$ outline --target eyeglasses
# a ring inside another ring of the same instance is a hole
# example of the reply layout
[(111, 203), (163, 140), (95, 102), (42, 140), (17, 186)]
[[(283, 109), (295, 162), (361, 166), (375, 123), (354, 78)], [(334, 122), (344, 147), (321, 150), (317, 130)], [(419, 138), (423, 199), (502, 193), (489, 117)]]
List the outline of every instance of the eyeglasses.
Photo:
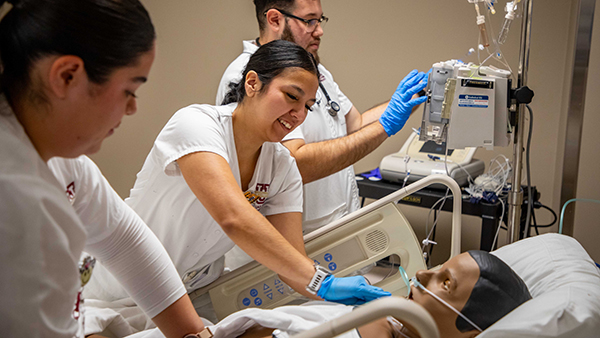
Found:
[[(298, 20), (302, 22), (306, 25), (306, 29), (307, 33), (311, 33), (314, 32), (318, 24), (320, 24), (321, 28), (323, 29), (326, 23), (328, 22), (329, 18), (323, 15), (320, 18), (316, 19), (305, 19), (294, 15), (286, 11), (275, 8), (273, 8), (285, 16), (288, 17)], [(266, 15), (266, 11), (264, 14)]]

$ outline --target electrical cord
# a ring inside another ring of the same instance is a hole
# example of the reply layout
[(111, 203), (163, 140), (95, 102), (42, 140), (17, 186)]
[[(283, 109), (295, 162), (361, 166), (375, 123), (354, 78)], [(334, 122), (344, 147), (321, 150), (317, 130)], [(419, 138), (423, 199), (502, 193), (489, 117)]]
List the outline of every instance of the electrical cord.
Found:
[(552, 226), (557, 222), (558, 218), (556, 212), (550, 208), (542, 204), (539, 206), (548, 210), (552, 213), (554, 220), (550, 223), (546, 225), (537, 225), (537, 227), (542, 228), (544, 228)]
[[(431, 207), (427, 217), (426, 223), (426, 227), (425, 232), (427, 233), (427, 237), (422, 241), (422, 250), (423, 254), (426, 254), (426, 249), (428, 245), (438, 244), (434, 242), (435, 230), (439, 217), (437, 215), (442, 209), (447, 199), (451, 199), (454, 197), (449, 195), (449, 187), (446, 191), (445, 196), (441, 198)], [(434, 215), (434, 222), (430, 231), (428, 229), (429, 221), (432, 211), (436, 209), (436, 208), (439, 203), (441, 203), (439, 208)], [(429, 260), (429, 258), (432, 252), (432, 247), (427, 257), (425, 258), (427, 263)]]
[(528, 190), (528, 196), (527, 215), (526, 217), (523, 238), (529, 237), (530, 231), (530, 226), (531, 218), (533, 207), (533, 199), (531, 185), (530, 157), (530, 148), (532, 135), (533, 123), (533, 114), (532, 110), (528, 104), (525, 104), (526, 107), (529, 113), (530, 118), (528, 135), (526, 147), (526, 171)]

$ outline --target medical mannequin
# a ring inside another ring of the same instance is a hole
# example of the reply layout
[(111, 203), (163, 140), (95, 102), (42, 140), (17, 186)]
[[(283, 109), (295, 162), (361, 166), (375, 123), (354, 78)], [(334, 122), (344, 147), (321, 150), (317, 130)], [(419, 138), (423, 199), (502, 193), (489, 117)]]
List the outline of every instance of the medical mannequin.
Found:
[[(481, 251), (470, 251), (457, 256), (446, 262), (440, 269), (433, 271), (420, 270), (416, 275), (415, 284), (421, 283), (422, 287), (412, 286), (409, 298), (424, 307), (433, 317), (436, 322), (442, 338), (474, 337), (487, 328), (531, 297), (523, 281), (503, 262), (491, 254)], [(262, 319), (252, 319), (281, 316), (281, 326), (276, 328), (287, 331), (275, 337), (284, 337), (286, 333), (291, 335), (296, 332), (295, 323), (307, 322), (315, 326), (320, 323), (316, 319), (321, 313), (323, 322), (334, 318), (336, 310), (340, 315), (352, 311), (351, 307), (338, 306), (329, 309), (324, 305), (316, 303), (312, 305), (306, 305), (307, 310), (302, 313), (302, 306), (283, 307), (275, 310), (243, 310), (249, 312), (254, 311), (254, 315), (243, 316), (241, 312), (229, 316), (211, 329), (217, 337), (271, 337), (272, 330), (260, 325)], [(418, 337), (413, 329), (392, 318), (382, 318), (357, 329), (361, 338), (402, 337)], [(340, 336), (346, 338), (358, 338), (357, 333), (353, 330)], [(447, 306), (453, 307), (474, 324), (472, 326)], [(251, 327), (240, 335), (240, 326)], [(265, 311), (262, 315), (258, 311)]]
[(0, 331), (3, 337), (81, 337), (85, 336), (85, 304), (81, 296), (85, 285), (93, 275), (94, 257), (82, 256), (84, 250), (105, 264), (131, 294), (133, 298), (167, 337), (178, 338), (204, 330), (202, 320), (197, 316), (173, 265), (161, 244), (141, 220), (117, 195), (90, 159), (81, 155), (97, 153), (103, 140), (114, 132), (124, 115), (130, 115), (136, 112), (135, 90), (146, 80), (155, 55), (155, 32), (147, 12), (138, 0), (15, 0), (1, 3), (5, 15), (0, 24), (0, 53), (2, 65), (0, 105), (0, 247)]
[[(319, 299), (307, 290), (311, 280), (321, 272), (305, 254), (301, 226), (302, 196), (301, 178), (295, 163), (288, 150), (279, 143), (285, 135), (302, 123), (315, 101), (315, 95), (318, 85), (316, 64), (311, 55), (295, 44), (285, 41), (275, 41), (260, 48), (250, 60), (242, 81), (232, 85), (228, 99), (230, 103), (223, 106), (193, 105), (177, 111), (160, 133), (138, 176), (127, 202), (143, 219), (163, 243), (174, 263), (188, 291), (202, 287), (217, 278), (223, 270), (222, 257), (235, 243), (256, 260), (279, 274), (286, 283), (304, 295)], [(324, 299), (357, 304), (389, 294), (378, 288), (367, 285), (363, 277), (335, 278), (330, 275), (311, 290)], [(210, 310), (200, 314), (210, 319)]]
[[(413, 99), (413, 95), (426, 87), (426, 75), (415, 71), (411, 72), (398, 87), (389, 104), (382, 104), (362, 114), (353, 106), (351, 102), (342, 92), (330, 73), (323, 65), (319, 64), (320, 78), (320, 88), (317, 93), (317, 103), (303, 124), (284, 138), (284, 144), (296, 159), (304, 184), (303, 230), (307, 233), (314, 230), (358, 209), (358, 190), (352, 165), (378, 147), (383, 141), (400, 130), (410, 115), (412, 108), (424, 102), (425, 97)], [(243, 41), (243, 53), (229, 65), (222, 78), (217, 92), (216, 103), (221, 105), (230, 82), (239, 82), (242, 70), (250, 57), (260, 45), (276, 39), (282, 39), (295, 42), (318, 58), (318, 51), (323, 33), (323, 25), (328, 21), (323, 15), (320, 0), (254, 0), (259, 25), (260, 35), (256, 40)]]

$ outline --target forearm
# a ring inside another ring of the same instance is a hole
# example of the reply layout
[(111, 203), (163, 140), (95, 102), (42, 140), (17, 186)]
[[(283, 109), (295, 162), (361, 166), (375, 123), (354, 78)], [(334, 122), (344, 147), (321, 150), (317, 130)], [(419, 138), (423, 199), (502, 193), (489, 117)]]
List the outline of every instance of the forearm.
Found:
[[(302, 214), (299, 212), (290, 212), (286, 213), (276, 214), (267, 216), (268, 220), (287, 241), (299, 252), (304, 256), (306, 255), (304, 240), (302, 233)], [(303, 284), (283, 276), (279, 276), (282, 281), (304, 296), (317, 300), (321, 299), (317, 296), (312, 294), (306, 290), (306, 284)]]
[[(308, 281), (306, 284), (302, 284), (290, 279), (286, 278), (282, 276), (279, 276), (281, 280), (289, 286), (291, 287), (297, 292), (306, 297), (310, 299), (317, 300), (323, 300), (315, 294), (311, 294), (310, 292), (306, 291), (306, 286), (308, 285)], [(313, 268), (313, 274), (315, 270)]]
[(153, 321), (161, 331), (167, 338), (182, 338), (187, 334), (201, 332), (204, 328), (203, 322), (197, 314), (190, 300), (188, 295), (184, 295), (152, 319)]
[[(296, 281), (299, 285), (303, 285), (302, 289), (309, 283), (315, 271), (311, 260), (297, 249), (262, 215), (250, 204), (239, 187), (226, 161), (221, 157), (213, 153), (194, 153), (178, 159), (178, 164), (187, 183), (198, 199), (231, 240), (255, 260), (285, 278)], [(299, 212), (294, 216), (298, 219), (291, 224), (297, 224), (297, 235), (293, 241), (298, 246), (298, 242), (303, 243), (301, 232), (301, 217)], [(284, 214), (293, 218), (292, 212)], [(279, 218), (283, 220), (288, 218)]]
[(86, 251), (95, 256), (115, 277), (141, 309), (151, 318), (157, 315), (178, 300), (185, 293), (185, 289), (177, 272), (168, 254), (158, 239), (154, 234), (128, 206), (124, 205), (122, 221), (109, 236), (100, 241), (86, 246)]
[(378, 120), (383, 113), (387, 107), (389, 101), (380, 104), (373, 107), (361, 114), (362, 119), (362, 123), (361, 128), (365, 127), (374, 122)]
[[(382, 125), (378, 122), (375, 122), (347, 136), (335, 139), (320, 142), (304, 144), (295, 151), (291, 150), (297, 162), (298, 167), (303, 179), (303, 183), (306, 184), (330, 175), (339, 171), (353, 164), (371, 152), (387, 139), (387, 135)], [(296, 140), (291, 140), (283, 144), (288, 146), (288, 142), (292, 142)]]
[(282, 280), (297, 291), (305, 295), (305, 288), (314, 274), (314, 268), (310, 259), (304, 254), (298, 250), (282, 235), (278, 232), (274, 230), (272, 225), (259, 213), (249, 205), (246, 206), (249, 208), (241, 207), (237, 216), (234, 215), (235, 220), (227, 221), (230, 225), (222, 224), (223, 229), (230, 239), (249, 255), (257, 261), (279, 275)]

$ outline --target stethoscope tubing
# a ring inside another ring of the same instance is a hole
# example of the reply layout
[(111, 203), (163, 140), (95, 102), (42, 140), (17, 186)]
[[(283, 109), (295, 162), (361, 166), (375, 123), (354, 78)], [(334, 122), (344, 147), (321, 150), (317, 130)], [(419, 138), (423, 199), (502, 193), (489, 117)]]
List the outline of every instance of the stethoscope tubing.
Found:
[(340, 109), (340, 107), (338, 103), (334, 101), (332, 101), (327, 91), (323, 85), (322, 82), (319, 82), (319, 86), (323, 92), (327, 100), (326, 109), (331, 116), (334, 117), (336, 116)]

